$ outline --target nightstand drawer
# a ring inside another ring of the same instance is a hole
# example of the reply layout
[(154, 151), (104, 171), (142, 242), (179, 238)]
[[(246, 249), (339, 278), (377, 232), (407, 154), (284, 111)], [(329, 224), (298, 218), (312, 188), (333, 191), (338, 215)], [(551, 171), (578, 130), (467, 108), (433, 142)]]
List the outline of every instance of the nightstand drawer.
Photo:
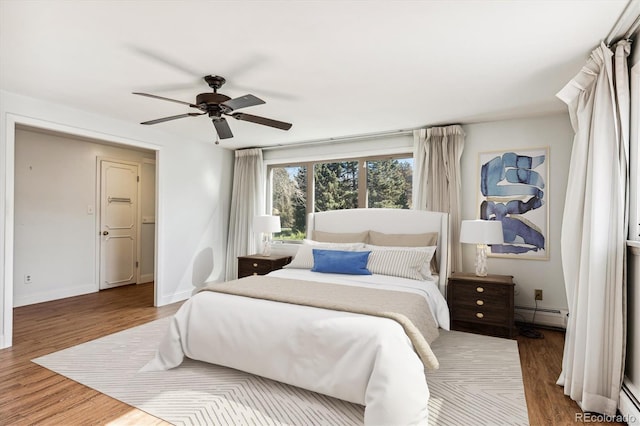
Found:
[(272, 256), (251, 255), (249, 256), (242, 256), (238, 257), (238, 278), (254, 275), (265, 275), (273, 271), (280, 269), (291, 261), (291, 256), (271, 255)]
[(480, 305), (477, 309), (472, 306), (468, 306), (456, 305), (454, 309), (452, 309), (452, 321), (461, 321), (502, 325), (508, 324), (509, 314), (506, 306), (502, 309), (483, 309)]
[(498, 286), (480, 283), (476, 283), (456, 282), (454, 290), (454, 296), (452, 302), (458, 305), (475, 306), (482, 306), (486, 309), (498, 309), (502, 308), (506, 309), (505, 301), (509, 299), (510, 289), (504, 286)]
[(271, 262), (267, 262), (253, 259), (238, 259), (238, 270), (246, 271), (250, 275), (254, 274), (257, 275), (263, 275), (268, 273), (272, 271), (272, 266)]

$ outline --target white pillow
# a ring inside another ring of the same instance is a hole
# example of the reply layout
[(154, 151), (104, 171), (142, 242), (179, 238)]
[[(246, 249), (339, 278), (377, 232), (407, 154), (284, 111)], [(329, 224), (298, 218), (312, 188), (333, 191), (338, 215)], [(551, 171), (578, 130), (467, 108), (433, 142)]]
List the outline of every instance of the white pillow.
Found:
[(355, 251), (364, 249), (365, 243), (323, 243), (305, 239), (293, 259), (289, 264), (284, 266), (284, 268), (305, 269), (311, 269), (314, 265), (312, 248), (320, 248), (328, 250), (332, 250)]
[(365, 248), (371, 251), (367, 267), (372, 273), (393, 276), (403, 277), (418, 280), (425, 280), (431, 277), (431, 273), (430, 262), (436, 250), (436, 246), (422, 247), (398, 247), (384, 246), (366, 245)]

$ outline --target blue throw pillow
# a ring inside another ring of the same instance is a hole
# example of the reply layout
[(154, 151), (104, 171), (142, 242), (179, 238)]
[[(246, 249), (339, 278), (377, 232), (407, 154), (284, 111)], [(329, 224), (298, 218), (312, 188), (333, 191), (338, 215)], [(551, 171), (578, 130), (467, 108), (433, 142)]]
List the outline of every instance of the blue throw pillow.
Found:
[(313, 249), (314, 267), (310, 270), (314, 272), (360, 275), (369, 275), (373, 274), (367, 268), (367, 264), (370, 251), (347, 251), (331, 250)]

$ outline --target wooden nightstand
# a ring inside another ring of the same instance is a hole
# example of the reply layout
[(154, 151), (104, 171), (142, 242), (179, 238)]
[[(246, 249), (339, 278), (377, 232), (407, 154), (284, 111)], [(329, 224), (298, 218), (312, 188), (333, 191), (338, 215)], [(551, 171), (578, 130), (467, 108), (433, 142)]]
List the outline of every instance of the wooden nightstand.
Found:
[(266, 256), (255, 254), (256, 255), (240, 256), (238, 258), (238, 278), (240, 278), (252, 275), (265, 275), (272, 271), (280, 269), (291, 261), (291, 256), (275, 255)]
[(449, 306), (451, 318), (451, 329), (455, 330), (509, 338), (514, 338), (516, 334), (514, 319), (514, 288), (513, 277), (504, 275), (489, 275), (483, 278), (471, 273), (453, 273), (448, 279), (447, 299)]

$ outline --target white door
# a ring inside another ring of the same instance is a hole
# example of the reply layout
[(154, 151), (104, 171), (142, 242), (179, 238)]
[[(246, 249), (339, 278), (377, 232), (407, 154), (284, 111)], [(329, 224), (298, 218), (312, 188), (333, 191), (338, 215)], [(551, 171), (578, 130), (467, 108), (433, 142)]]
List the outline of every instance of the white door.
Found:
[(102, 160), (101, 165), (101, 195), (100, 218), (101, 224), (100, 231), (101, 235), (100, 254), (100, 290), (128, 284), (136, 283), (137, 253), (137, 210), (138, 188), (138, 165)]

